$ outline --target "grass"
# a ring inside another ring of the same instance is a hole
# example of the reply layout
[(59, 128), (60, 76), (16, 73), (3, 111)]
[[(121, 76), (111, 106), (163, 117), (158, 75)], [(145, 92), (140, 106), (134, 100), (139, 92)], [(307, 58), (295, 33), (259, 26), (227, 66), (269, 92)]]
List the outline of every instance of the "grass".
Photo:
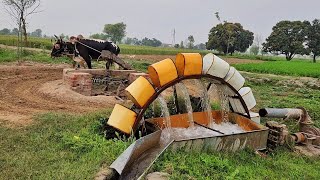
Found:
[(160, 47), (141, 46), (126, 45), (122, 44), (120, 45), (121, 53), (121, 54), (125, 54), (146, 55), (176, 55), (176, 54), (184, 52), (185, 53), (199, 53), (203, 55), (204, 55), (213, 51), (202, 50), (186, 49), (172, 48), (166, 47), (168, 48)]
[(318, 171), (320, 170), (320, 163), (319, 158), (310, 158), (302, 157), (293, 153), (289, 153), (285, 150), (279, 150), (265, 159), (256, 155), (250, 150), (246, 150), (238, 153), (223, 153), (215, 152), (211, 153), (203, 152), (196, 152), (186, 153), (181, 151), (165, 153), (153, 167), (153, 171), (160, 171), (169, 173), (171, 175), (170, 179), (180, 179), (178, 180), (191, 179), (207, 180), (216, 179), (267, 179), (319, 179)]
[[(100, 119), (109, 116), (111, 110), (107, 110), (100, 112), (79, 116), (51, 113), (43, 114), (35, 117), (35, 124), (25, 128), (15, 129), (0, 127), (0, 179), (92, 179), (101, 166), (108, 166), (130, 143), (130, 141), (110, 140), (105, 140), (99, 129)], [(290, 179), (320, 179), (320, 163), (319, 158), (310, 158), (298, 155), (286, 149), (280, 149), (266, 158), (262, 158), (254, 154), (251, 150), (235, 153), (216, 152), (212, 153), (206, 152), (194, 153), (180, 152), (167, 152), (159, 159), (153, 167), (153, 170), (168, 172), (172, 179)], [(281, 86), (275, 86), (282, 78), (278, 78), (266, 83), (258, 83), (251, 81), (247, 81), (247, 85), (252, 88), (258, 103), (256, 110), (263, 107), (293, 107), (302, 106), (308, 109), (317, 126), (320, 127), (320, 92), (316, 89)], [(292, 121), (287, 123), (291, 131), (297, 129), (297, 123)], [(263, 123), (267, 120), (263, 118)]]
[(52, 59), (48, 53), (44, 52), (37, 52), (33, 51), (23, 50), (22, 54), (20, 57), (17, 55), (17, 51), (9, 49), (6, 49), (0, 48), (0, 63), (7, 62), (14, 62), (19, 60), (22, 61), (29, 61), (45, 63), (71, 63), (71, 60), (67, 58), (60, 58)]
[(266, 73), (282, 75), (299, 76), (304, 76), (309, 77), (320, 78), (320, 63), (314, 63), (303, 61), (293, 61), (287, 62), (289, 61), (277, 61), (275, 62), (254, 63), (250, 64), (236, 64), (234, 65), (238, 70), (251, 72)]
[(110, 110), (98, 113), (81, 116), (75, 116), (63, 114), (58, 114), (50, 113), (41, 115), (35, 118), (36, 124), (23, 129), (11, 129), (0, 126), (0, 135), (1, 139), (0, 144), (0, 179), (92, 179), (97, 171), (104, 165), (108, 165), (132, 142), (128, 141), (112, 140), (107, 140), (100, 134), (99, 127), (99, 119), (103, 118), (110, 114)]
[[(247, 59), (254, 60), (271, 61), (287, 61), (285, 57), (281, 56), (277, 56), (263, 55), (244, 54), (237, 53), (232, 56), (229, 55), (225, 56), (230, 58)], [(304, 59), (298, 58), (294, 58), (290, 61), (297, 61), (310, 62), (313, 60), (311, 59)]]

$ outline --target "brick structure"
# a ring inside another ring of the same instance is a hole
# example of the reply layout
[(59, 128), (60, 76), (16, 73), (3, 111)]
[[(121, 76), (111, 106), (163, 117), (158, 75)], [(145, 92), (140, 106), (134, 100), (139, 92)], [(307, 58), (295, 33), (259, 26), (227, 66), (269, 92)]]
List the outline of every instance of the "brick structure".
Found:
[[(64, 84), (68, 86), (71, 89), (83, 95), (90, 96), (91, 96), (93, 91), (93, 87), (92, 78), (99, 77), (103, 77), (110, 76), (114, 78), (124, 79), (128, 79), (131, 74), (131, 79), (135, 79), (142, 75), (147, 77), (147, 74), (143, 73), (138, 73), (137, 74), (135, 70), (117, 70), (95, 69), (75, 69), (67, 68), (63, 70), (63, 80)], [(121, 96), (121, 93), (125, 87), (120, 86), (122, 87), (118, 87), (117, 92), (117, 96)]]
[(83, 95), (87, 96), (91, 96), (92, 90), (92, 75), (88, 73), (76, 72), (71, 72), (73, 73), (68, 73), (64, 74), (63, 78), (64, 84), (70, 87), (70, 89), (71, 89)]
[(129, 84), (130, 84), (134, 81), (139, 77), (142, 76), (149, 80), (150, 81), (149, 75), (145, 73), (130, 73), (129, 76), (128, 81), (129, 79)]

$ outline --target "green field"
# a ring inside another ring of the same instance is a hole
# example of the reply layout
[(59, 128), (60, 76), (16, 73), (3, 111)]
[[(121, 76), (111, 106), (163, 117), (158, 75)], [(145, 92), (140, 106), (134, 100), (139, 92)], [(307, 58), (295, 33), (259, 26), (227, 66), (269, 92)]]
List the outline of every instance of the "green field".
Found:
[(308, 61), (277, 61), (275, 62), (268, 62), (253, 64), (238, 64), (234, 65), (238, 70), (243, 71), (262, 73), (266, 73), (282, 75), (299, 76), (304, 76), (309, 77), (320, 78), (320, 63), (312, 63)]
[[(180, 52), (195, 52), (203, 54), (207, 54), (211, 51), (196, 50), (188, 49), (166, 48), (158, 47), (140, 46), (136, 46), (130, 45), (120, 44), (121, 54), (134, 54), (138, 55), (142, 54), (143, 55), (175, 55)], [(53, 45), (50, 39), (42, 38), (38, 38), (30, 37), (28, 41), (29, 41), (26, 47), (33, 48), (38, 48), (42, 49), (51, 50)], [(17, 44), (17, 37), (15, 36), (4, 35), (0, 35), (0, 44), (2, 44), (10, 46), (16, 46)]]
[[(118, 140), (106, 140), (101, 129), (101, 125), (110, 114), (112, 109), (108, 108), (103, 111), (84, 115), (71, 115), (59, 113), (46, 113), (37, 115), (33, 119), (35, 123), (26, 127), (14, 128), (9, 128), (0, 123), (0, 179), (92, 179), (101, 167), (108, 166), (133, 142), (134, 138)], [(169, 173), (172, 179), (293, 179), (320, 179), (320, 158), (312, 158), (297, 154), (290, 149), (283, 147), (270, 154), (266, 158), (258, 156), (251, 150), (234, 153), (217, 152), (213, 153), (203, 152), (166, 152), (152, 167), (152, 171), (161, 171)], [(316, 126), (320, 127), (320, 92), (317, 88), (289, 85), (284, 83), (289, 77), (279, 77), (246, 73), (241, 73), (247, 80), (245, 85), (252, 88), (257, 102), (256, 111), (263, 107), (292, 108), (301, 106), (307, 109)], [(238, 69), (244, 71), (289, 75), (302, 77), (303, 76), (320, 77), (319, 63), (315, 64), (304, 61), (274, 61), (257, 64), (234, 65)], [(0, 63), (21, 60), (50, 63), (70, 63), (69, 59), (57, 59), (53, 61), (47, 53), (24, 51), (23, 56), (19, 59), (13, 50), (0, 49)], [(137, 60), (132, 60), (128, 62), (136, 69), (145, 71), (150, 62)], [(285, 121), (291, 132), (296, 132), (298, 127), (295, 121)], [(258, 80), (267, 77), (268, 81), (262, 82)], [(263, 124), (268, 119), (262, 119)], [(140, 52), (146, 49), (141, 48)]]

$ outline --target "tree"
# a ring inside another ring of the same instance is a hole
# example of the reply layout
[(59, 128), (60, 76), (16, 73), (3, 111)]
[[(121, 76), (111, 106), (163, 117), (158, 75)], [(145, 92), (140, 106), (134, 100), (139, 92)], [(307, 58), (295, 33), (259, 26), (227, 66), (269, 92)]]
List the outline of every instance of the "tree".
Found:
[(215, 16), (219, 22), (221, 22), (221, 18), (220, 17), (219, 12), (215, 12), (215, 14), (214, 12)]
[(154, 38), (152, 39), (150, 39), (146, 37), (141, 40), (141, 45), (148, 46), (157, 47), (162, 45), (162, 42), (161, 41)]
[(95, 33), (97, 34), (93, 34), (89, 37), (95, 39), (107, 40), (108, 38), (108, 36), (106, 34), (102, 33)]
[(0, 30), (0, 35), (7, 35), (11, 34), (11, 30), (7, 28), (3, 28), (5, 29)]
[(313, 62), (316, 63), (316, 57), (320, 55), (320, 24), (319, 19), (315, 19), (312, 23), (313, 24), (309, 24), (307, 32), (307, 42), (308, 50), (312, 53), (313, 57)]
[(266, 43), (263, 43), (263, 50), (266, 52), (273, 52), (271, 53), (277, 52), (283, 54), (285, 54), (287, 60), (290, 61), (295, 55), (296, 54), (300, 54), (302, 55), (306, 53), (306, 50), (304, 46), (304, 43), (306, 39), (306, 35), (308, 24), (308, 22), (294, 21), (279, 21), (272, 29), (273, 31), (270, 36), (266, 39)]
[(200, 44), (195, 45), (195, 49), (204, 50), (206, 49), (206, 45), (204, 43), (200, 43)]
[(174, 47), (175, 48), (179, 48), (180, 47), (179, 44), (175, 44)]
[(142, 43), (140, 40), (135, 37), (136, 38), (131, 39), (133, 40), (133, 45), (141, 45)]
[(188, 48), (191, 49), (193, 48), (195, 40), (194, 39), (193, 35), (189, 35), (188, 38)]
[(259, 47), (256, 45), (252, 45), (250, 49), (250, 53), (256, 55), (258, 55), (259, 51)]
[(110, 37), (111, 41), (115, 42), (115, 43), (119, 42), (125, 37), (126, 33), (126, 23), (125, 25), (122, 21), (121, 23), (111, 24), (106, 24), (103, 31), (105, 33)]
[(14, 35), (18, 35), (19, 34), (19, 30), (17, 28), (13, 28), (15, 29), (12, 29), (11, 34)]
[(181, 41), (180, 46), (180, 48), (184, 48), (184, 45), (183, 41)]
[(261, 39), (263, 39), (261, 35), (260, 34), (256, 34), (254, 39), (254, 43), (258, 48), (258, 54), (261, 48), (261, 45), (263, 40)]
[(3, 0), (4, 5), (8, 6), (7, 7), (6, 11), (16, 22), (19, 28), (19, 31), (21, 28), (24, 39), (25, 44), (27, 44), (27, 25), (26, 27), (27, 21), (27, 17), (32, 14), (37, 13), (37, 11), (36, 11), (40, 5), (40, 0)]
[(41, 29), (37, 29), (31, 33), (31, 36), (36, 37), (42, 37), (42, 30)]
[(132, 45), (133, 43), (133, 38), (127, 37), (126, 39), (125, 37), (124, 44)]
[(248, 47), (253, 43), (253, 39), (254, 39), (253, 33), (248, 30), (243, 29), (242, 25), (239, 23), (235, 23), (226, 22), (219, 24), (211, 29), (209, 35), (208, 42), (206, 43), (207, 49), (211, 50), (213, 49), (224, 52), (224, 54), (229, 54), (230, 52), (231, 56), (235, 51), (245, 52)]

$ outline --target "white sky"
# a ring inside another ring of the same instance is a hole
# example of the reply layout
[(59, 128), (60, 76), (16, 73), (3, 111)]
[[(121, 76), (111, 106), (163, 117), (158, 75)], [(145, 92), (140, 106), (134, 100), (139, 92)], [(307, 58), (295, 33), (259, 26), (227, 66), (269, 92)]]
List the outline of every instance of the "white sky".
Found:
[[(208, 34), (211, 28), (218, 23), (213, 13), (220, 12), (221, 19), (233, 22), (240, 22), (244, 28), (261, 35), (265, 39), (271, 32), (272, 27), (280, 20), (307, 20), (311, 21), (316, 18), (320, 18), (320, 0), (89, 0), (42, 0), (41, 8), (42, 12), (29, 17), (28, 22), (29, 32), (38, 28), (42, 29), (44, 34), (50, 35), (63, 33), (69, 35), (75, 35), (82, 34), (86, 36), (95, 33), (99, 33), (102, 31), (104, 24), (123, 22), (127, 25), (127, 36), (141, 38), (146, 37), (151, 38), (155, 37), (165, 43), (172, 43), (172, 30), (176, 29), (176, 43), (186, 40), (189, 34), (194, 36), (196, 43), (206, 42), (208, 38)], [(6, 13), (1, 3), (0, 14), (0, 29), (7, 28), (14, 29), (14, 24), (12, 20)]]

